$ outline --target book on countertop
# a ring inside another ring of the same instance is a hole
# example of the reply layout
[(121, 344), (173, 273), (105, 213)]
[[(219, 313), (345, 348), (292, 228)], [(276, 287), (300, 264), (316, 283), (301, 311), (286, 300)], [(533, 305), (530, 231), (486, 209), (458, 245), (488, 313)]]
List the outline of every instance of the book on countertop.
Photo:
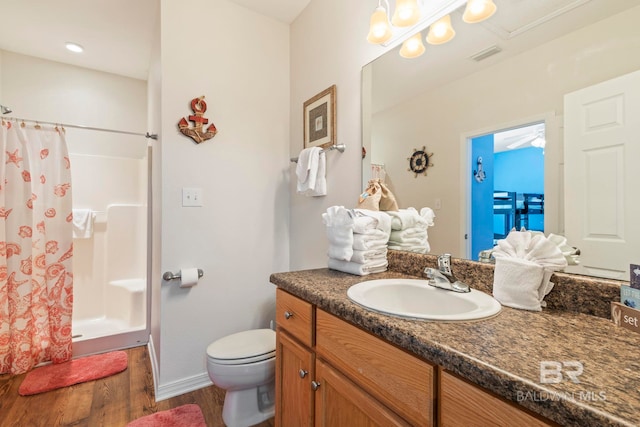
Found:
[(631, 287), (636, 289), (640, 289), (640, 265), (632, 264), (630, 264), (630, 285)]
[(634, 288), (628, 285), (621, 285), (620, 290), (620, 302), (626, 306), (631, 308), (640, 310), (640, 289)]

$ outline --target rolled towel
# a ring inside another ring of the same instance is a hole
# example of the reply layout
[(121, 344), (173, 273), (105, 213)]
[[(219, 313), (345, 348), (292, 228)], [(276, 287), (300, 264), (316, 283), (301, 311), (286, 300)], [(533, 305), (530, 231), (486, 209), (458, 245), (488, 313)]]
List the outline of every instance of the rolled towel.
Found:
[(493, 295), (500, 303), (506, 306), (533, 311), (541, 311), (543, 299), (553, 286), (548, 280), (552, 272), (546, 273), (544, 268), (538, 264), (534, 262), (518, 258), (508, 257), (497, 257), (494, 272)]
[(328, 261), (328, 268), (356, 275), (364, 276), (365, 275), (386, 271), (388, 264), (387, 258), (376, 263), (359, 264), (354, 262), (342, 261), (329, 258)]
[(387, 253), (388, 251), (386, 245), (385, 247), (371, 250), (353, 250), (353, 255), (350, 260), (352, 262), (363, 264), (371, 262), (381, 259), (386, 259)]

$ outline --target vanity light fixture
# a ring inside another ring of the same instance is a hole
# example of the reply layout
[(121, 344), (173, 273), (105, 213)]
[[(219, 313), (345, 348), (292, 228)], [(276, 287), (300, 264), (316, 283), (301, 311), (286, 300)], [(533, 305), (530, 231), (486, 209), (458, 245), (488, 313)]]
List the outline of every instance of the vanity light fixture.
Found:
[(370, 43), (379, 44), (386, 42), (392, 37), (392, 30), (389, 21), (388, 15), (389, 5), (387, 1), (385, 0), (387, 6), (386, 10), (382, 5), (382, 0), (378, 0), (378, 6), (371, 17), (369, 35), (368, 33), (367, 39)]
[(65, 45), (66, 49), (72, 52), (77, 53), (82, 53), (84, 50), (84, 48), (80, 45), (76, 43), (70, 42), (66, 42)]
[(497, 8), (493, 1), (494, 0), (468, 0), (465, 10), (463, 14), (463, 21), (467, 23), (476, 23), (484, 21), (490, 17), (496, 12)]
[(396, 7), (391, 21), (394, 26), (399, 27), (409, 27), (416, 24), (420, 18), (420, 9), (417, 0), (396, 0)]
[(408, 39), (404, 41), (401, 48), (399, 52), (400, 56), (405, 58), (410, 59), (416, 58), (422, 55), (425, 51), (425, 47), (422, 41), (422, 37), (420, 31)]
[(451, 18), (449, 14), (440, 19), (430, 26), (429, 31), (427, 35), (426, 40), (429, 44), (436, 45), (443, 44), (453, 39), (456, 33), (451, 24)]
[(413, 38), (424, 29), (429, 28), (426, 40), (429, 44), (438, 45), (449, 41), (456, 35), (451, 23), (450, 13), (466, 4), (463, 16), (463, 21), (469, 23), (477, 23), (489, 18), (496, 12), (497, 8), (492, 0), (396, 0), (395, 10), (389, 22), (390, 8), (388, 0), (378, 0), (378, 5), (371, 17), (369, 32), (366, 39), (371, 43), (387, 46), (402, 42), (400, 55), (406, 58), (414, 58), (424, 54), (424, 45)]

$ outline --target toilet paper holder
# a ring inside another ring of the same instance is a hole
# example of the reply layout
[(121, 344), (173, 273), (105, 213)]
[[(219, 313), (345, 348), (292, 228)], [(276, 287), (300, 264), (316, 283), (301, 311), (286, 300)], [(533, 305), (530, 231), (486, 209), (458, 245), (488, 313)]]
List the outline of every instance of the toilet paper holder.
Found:
[[(162, 275), (163, 280), (168, 281), (177, 279), (181, 279), (181, 272), (175, 273), (168, 271)], [(202, 278), (204, 274), (202, 269), (198, 269), (198, 278)]]

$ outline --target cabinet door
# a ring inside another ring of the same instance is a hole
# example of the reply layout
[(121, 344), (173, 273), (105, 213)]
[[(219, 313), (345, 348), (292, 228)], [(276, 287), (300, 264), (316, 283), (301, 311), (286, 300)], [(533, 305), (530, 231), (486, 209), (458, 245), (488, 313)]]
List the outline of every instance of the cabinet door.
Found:
[(484, 427), (490, 426), (495, 427), (499, 426), (506, 427), (516, 426), (539, 427), (557, 425), (552, 422), (548, 422), (528, 413), (523, 409), (519, 409), (513, 404), (491, 394), (478, 387), (442, 370), (440, 377), (440, 421), (439, 425), (443, 427), (451, 426)]
[(276, 402), (275, 425), (283, 427), (296, 427), (313, 426), (313, 412), (314, 406), (313, 393), (311, 387), (311, 380), (314, 375), (314, 354), (308, 349), (299, 344), (285, 332), (278, 330), (276, 344)]
[(411, 425), (403, 420), (330, 366), (320, 360), (316, 360), (316, 384), (320, 384), (315, 392), (315, 427), (340, 427), (344, 426), (355, 427), (394, 426), (407, 426)]

